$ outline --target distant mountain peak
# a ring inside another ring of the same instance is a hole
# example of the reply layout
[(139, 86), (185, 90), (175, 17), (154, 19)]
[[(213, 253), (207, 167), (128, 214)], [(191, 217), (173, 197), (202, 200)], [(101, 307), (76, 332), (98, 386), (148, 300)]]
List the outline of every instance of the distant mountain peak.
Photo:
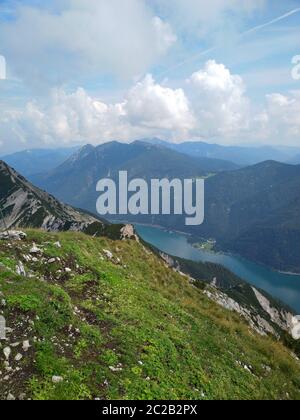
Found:
[(91, 153), (95, 148), (94, 146), (90, 144), (87, 144), (81, 148), (77, 151), (68, 159), (70, 163), (71, 162), (75, 162), (78, 160), (83, 159)]
[(154, 144), (152, 145), (158, 144), (162, 144), (167, 143), (167, 142), (159, 138), (144, 138), (140, 139), (136, 139), (133, 143), (139, 142), (143, 143)]
[(20, 173), (26, 177), (30, 177), (34, 175), (48, 172), (59, 166), (78, 150), (78, 147), (46, 149), (28, 149), (8, 155), (1, 157), (9, 166), (14, 168)]

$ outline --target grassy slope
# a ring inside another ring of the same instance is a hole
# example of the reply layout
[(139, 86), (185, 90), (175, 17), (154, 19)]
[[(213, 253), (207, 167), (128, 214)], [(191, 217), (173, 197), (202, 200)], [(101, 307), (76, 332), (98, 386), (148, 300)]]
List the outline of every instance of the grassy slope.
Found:
[[(28, 338), (32, 346), (19, 363), (12, 359), (20, 349), (12, 347), (11, 367), (21, 366), (21, 370), (10, 375), (10, 380), (4, 381), (3, 353), (0, 353), (0, 398), (5, 398), (9, 391), (16, 396), (23, 392), (35, 399), (87, 399), (91, 398), (152, 399), (300, 399), (300, 365), (281, 344), (270, 338), (263, 338), (254, 334), (238, 316), (221, 308), (207, 299), (200, 290), (190, 285), (187, 279), (169, 269), (154, 255), (135, 242), (91, 238), (82, 234), (67, 233), (51, 234), (30, 230), (27, 241), (17, 243), (11, 248), (5, 243), (0, 243), (0, 290), (4, 295), (7, 305), (2, 307), (12, 330), (10, 343)], [(37, 262), (23, 263), (36, 276), (31, 279), (17, 276), (10, 271), (29, 249), (33, 241), (44, 247), (44, 257), (59, 257), (62, 261), (46, 265), (41, 257)], [(114, 262), (102, 257), (104, 249), (112, 250), (115, 258)], [(51, 382), (52, 375), (63, 376), (64, 382), (55, 385)], [(73, 273), (57, 273), (65, 267), (71, 268)], [(53, 245), (58, 239), (62, 245), (61, 250)], [(252, 373), (245, 370), (244, 365), (251, 366)], [(122, 260), (117, 264), (116, 257)], [(114, 371), (110, 367), (122, 370)]]

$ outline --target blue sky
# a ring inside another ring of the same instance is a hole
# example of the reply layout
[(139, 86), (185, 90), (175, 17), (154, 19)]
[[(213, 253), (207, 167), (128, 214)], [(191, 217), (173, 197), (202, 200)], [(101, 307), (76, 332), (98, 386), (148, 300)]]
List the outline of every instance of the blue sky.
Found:
[(124, 0), (0, 0), (0, 52), (7, 60), (7, 79), (0, 81), (0, 153), (30, 147), (43, 147), (89, 142), (96, 144), (115, 139), (127, 141), (146, 136), (157, 136), (176, 142), (188, 139), (201, 139), (227, 144), (259, 144), (298, 145), (300, 138), (300, 81), (292, 77), (292, 58), (300, 54), (300, 0)]

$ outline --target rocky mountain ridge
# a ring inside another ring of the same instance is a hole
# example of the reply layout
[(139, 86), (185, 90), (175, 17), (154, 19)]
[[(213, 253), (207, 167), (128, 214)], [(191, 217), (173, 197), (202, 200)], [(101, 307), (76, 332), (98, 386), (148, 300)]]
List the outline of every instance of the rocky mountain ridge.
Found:
[(0, 193), (1, 229), (4, 230), (25, 227), (40, 228), (49, 231), (80, 231), (95, 235), (108, 234), (117, 231), (118, 227), (110, 226), (107, 222), (96, 217), (86, 212), (72, 208), (71, 206), (66, 205), (47, 193), (34, 186), (5, 163), (0, 160)]

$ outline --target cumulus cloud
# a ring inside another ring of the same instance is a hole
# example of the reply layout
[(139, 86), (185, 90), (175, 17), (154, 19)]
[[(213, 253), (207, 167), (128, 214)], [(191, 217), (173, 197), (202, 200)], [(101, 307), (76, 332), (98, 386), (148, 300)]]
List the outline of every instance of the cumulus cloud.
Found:
[(248, 127), (249, 111), (249, 101), (246, 95), (246, 89), (243, 81), (241, 77), (237, 75), (232, 75), (229, 70), (222, 64), (218, 64), (213, 60), (209, 60), (205, 65), (203, 69), (193, 74), (188, 81), (190, 95), (193, 105), (195, 114), (197, 118), (197, 125), (195, 131), (196, 136), (200, 131), (203, 136), (210, 137), (216, 136), (227, 137), (232, 137)]
[(219, 143), (230, 144), (241, 140), (267, 143), (270, 138), (273, 143), (281, 144), (284, 142), (298, 144), (300, 131), (300, 91), (294, 91), (286, 96), (278, 93), (266, 96), (266, 102), (260, 111), (255, 108), (247, 96), (245, 84), (240, 76), (233, 74), (222, 64), (209, 60), (200, 71), (193, 73), (183, 87), (175, 89), (158, 83), (149, 74), (125, 93), (121, 101), (111, 104), (91, 96), (82, 87), (70, 93), (61, 88), (53, 90), (48, 102), (30, 101), (22, 111), (7, 111), (0, 115), (0, 141), (2, 145), (2, 151), (18, 148), (80, 143), (88, 143), (98, 144), (113, 140), (128, 142), (135, 139), (154, 136), (175, 142), (189, 139), (217, 139)]
[(113, 74), (123, 78), (131, 78), (138, 74), (144, 73), (161, 58), (176, 41), (176, 37), (169, 23), (156, 16), (145, 0), (64, 0), (58, 7), (47, 8), (47, 2), (40, 7), (27, 6), (19, 4), (13, 19), (1, 23), (0, 31), (1, 47), (1, 53), (5, 55), (13, 71), (21, 78), (30, 84), (45, 82), (55, 85), (83, 74), (87, 76), (93, 74)]
[(45, 105), (32, 101), (27, 104), (24, 111), (16, 112), (5, 112), (0, 119), (0, 140), (4, 145), (7, 138), (9, 140), (9, 147), (15, 146), (18, 142), (26, 146), (65, 144), (88, 142), (97, 144), (115, 139), (126, 141), (141, 137), (158, 135), (173, 140), (185, 138), (194, 125), (194, 120), (188, 99), (182, 89), (171, 89), (157, 84), (149, 74), (126, 93), (123, 101), (115, 104), (107, 104), (88, 95), (84, 89), (80, 88), (73, 93), (67, 93), (62, 89), (53, 89), (49, 102)]
[(194, 127), (194, 120), (188, 99), (182, 89), (173, 90), (155, 83), (151, 75), (148, 75), (144, 80), (131, 89), (123, 106), (124, 113), (127, 115), (128, 121), (132, 126), (140, 126), (158, 133), (165, 132), (167, 135), (173, 132), (178, 138), (178, 135), (184, 137)]
[[(122, 108), (120, 104), (114, 105), (108, 105), (96, 99), (89, 96), (84, 89), (78, 88), (74, 93), (67, 93), (62, 89), (53, 89), (48, 103), (44, 105), (36, 101), (32, 101), (27, 104), (24, 111), (16, 112), (12, 113), (8, 112), (4, 114), (4, 123), (9, 121), (13, 131), (9, 139), (14, 138), (16, 143), (18, 139), (31, 145), (45, 145), (68, 144), (85, 141), (94, 143), (104, 141), (118, 134), (121, 125), (122, 113)], [(7, 135), (7, 128), (3, 132), (3, 117), (0, 133), (1, 133), (2, 143), (4, 135)]]

